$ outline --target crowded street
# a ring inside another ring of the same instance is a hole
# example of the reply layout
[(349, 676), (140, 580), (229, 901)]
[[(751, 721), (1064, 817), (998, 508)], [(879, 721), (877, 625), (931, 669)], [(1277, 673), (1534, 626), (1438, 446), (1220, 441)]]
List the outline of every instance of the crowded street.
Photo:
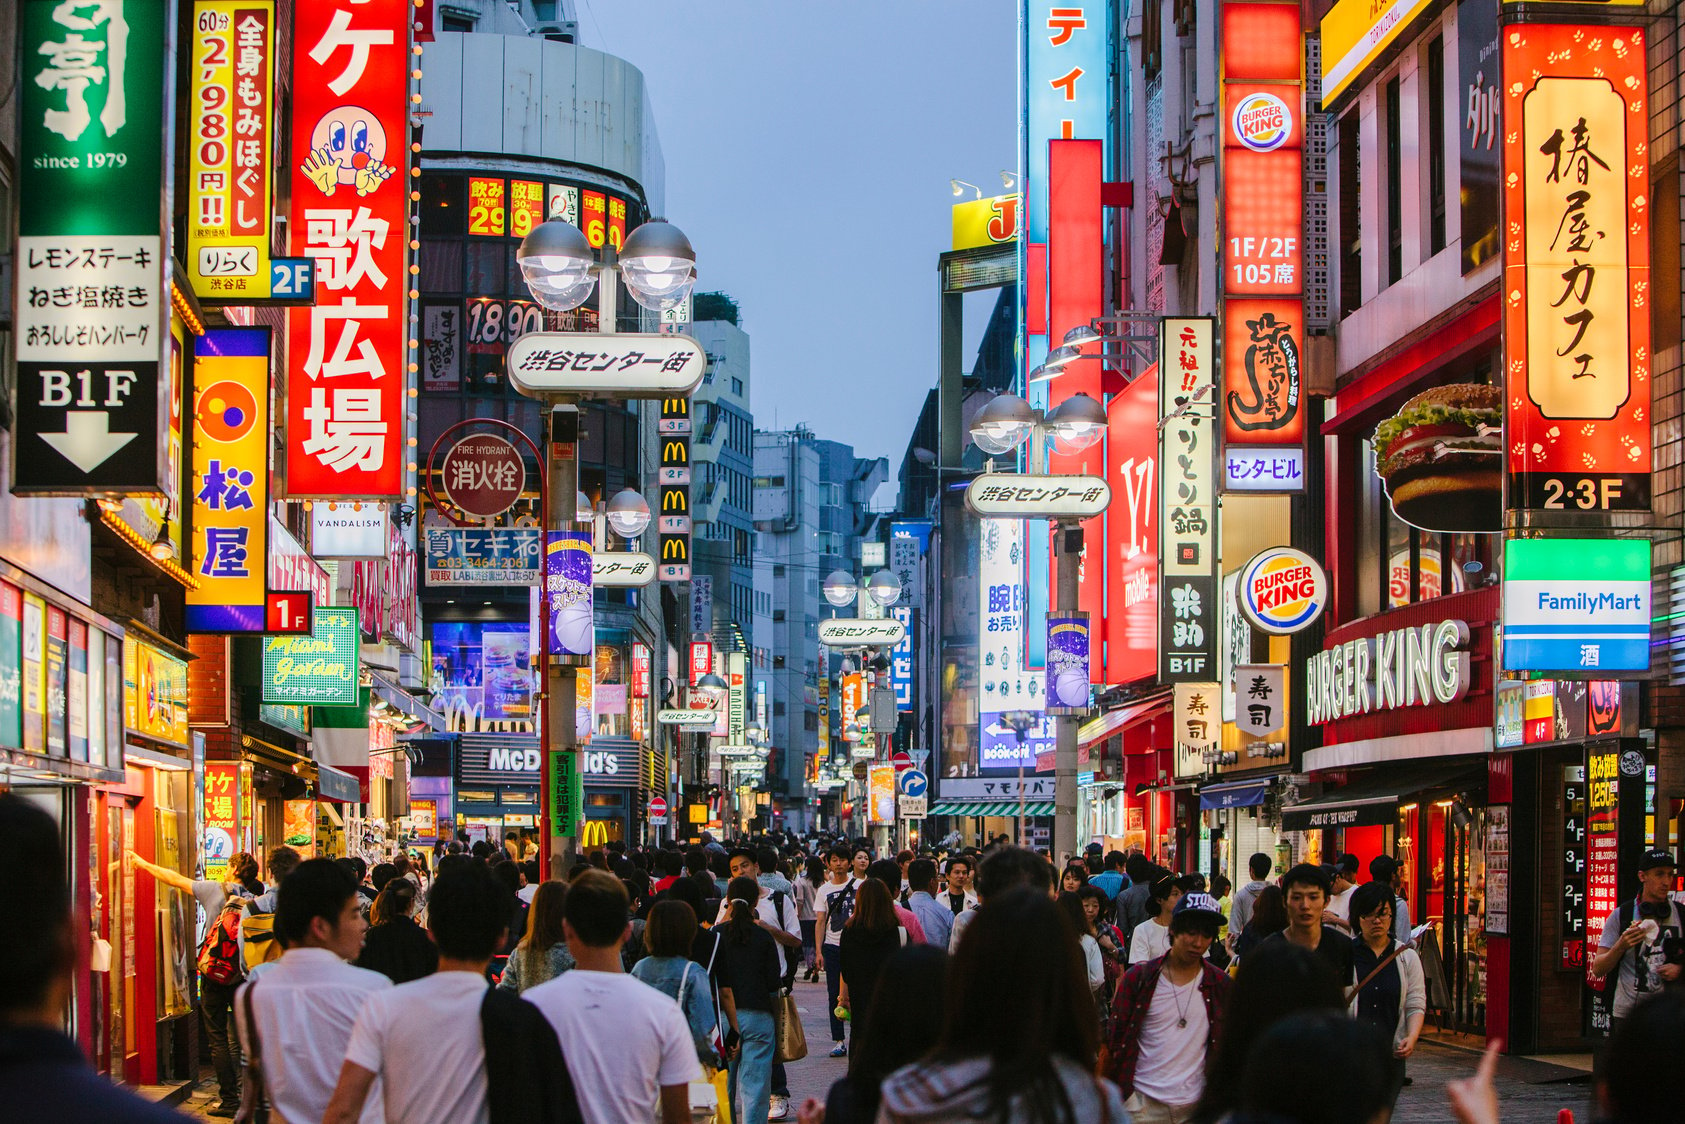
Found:
[(0, 1124), (965, 1124), (1685, 1124), (1674, 1074), (1685, 1042), (1685, 276), (1685, 0), (358, 0), (0, 0)]

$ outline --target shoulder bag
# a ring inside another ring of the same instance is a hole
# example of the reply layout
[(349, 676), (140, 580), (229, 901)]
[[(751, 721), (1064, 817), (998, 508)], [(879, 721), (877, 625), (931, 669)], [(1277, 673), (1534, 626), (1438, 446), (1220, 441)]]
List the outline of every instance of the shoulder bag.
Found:
[(775, 1046), (774, 1060), (778, 1062), (791, 1062), (801, 1060), (807, 1056), (808, 1050), (798, 1007), (790, 989), (782, 988), (772, 998)]
[(234, 1119), (236, 1124), (269, 1124), (270, 1106), (261, 1061), (261, 1039), (254, 1012), (252, 995), (256, 984), (249, 982), (241, 991), (239, 1001), (243, 1010), (248, 1042), (244, 1044), (243, 1079), (240, 1103)]

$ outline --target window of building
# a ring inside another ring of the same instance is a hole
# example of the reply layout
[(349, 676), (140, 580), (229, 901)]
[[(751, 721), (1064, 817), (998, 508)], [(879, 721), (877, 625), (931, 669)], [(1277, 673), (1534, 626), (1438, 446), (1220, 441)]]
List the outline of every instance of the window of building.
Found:
[(1435, 36), (1428, 45), (1426, 63), (1427, 83), (1429, 206), (1430, 256), (1443, 250), (1446, 245), (1446, 227), (1447, 187), (1446, 183), (1445, 122), (1446, 110), (1443, 36)]
[(1361, 176), (1359, 145), (1359, 116), (1355, 110), (1339, 118), (1337, 134), (1339, 189), (1338, 213), (1340, 309), (1341, 318), (1355, 312), (1362, 302), (1362, 269)]
[(772, 620), (776, 623), (785, 621), (786, 617), (786, 611), (782, 609), (775, 609), (772, 613)]
[(774, 700), (773, 705), (773, 715), (776, 717), (783, 717), (786, 713), (786, 705), (784, 701), (780, 700)]
[(731, 380), (732, 393), (738, 396), (742, 396), (744, 392), (744, 385), (742, 379), (734, 377)]
[(773, 567), (773, 575), (775, 578), (780, 577), (786, 577), (787, 566), (783, 564), (775, 564)]
[(1142, 9), (1141, 47), (1144, 76), (1149, 81), (1158, 78), (1162, 67), (1163, 44), (1162, 21), (1162, 5), (1160, 0), (1147, 0)]
[(1386, 284), (1391, 284), (1401, 280), (1403, 261), (1403, 230), (1401, 95), (1400, 79), (1395, 75), (1385, 85), (1385, 197), (1387, 252)]
[(786, 665), (786, 658), (781, 655), (774, 655), (772, 658), (772, 665), (774, 669), (783, 669)]
[(441, 18), (440, 30), (446, 32), (471, 33), (474, 29), (476, 21), (474, 18), (459, 15), (443, 14)]

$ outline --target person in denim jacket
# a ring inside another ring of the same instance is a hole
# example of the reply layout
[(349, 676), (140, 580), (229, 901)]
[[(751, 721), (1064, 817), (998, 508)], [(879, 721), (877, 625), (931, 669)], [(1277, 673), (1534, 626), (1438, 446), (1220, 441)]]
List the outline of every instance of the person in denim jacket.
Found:
[(691, 1030), (699, 1062), (704, 1066), (717, 1067), (722, 1064), (715, 1047), (718, 1020), (714, 1007), (707, 969), (690, 959), (690, 953), (698, 928), (693, 908), (684, 902), (668, 900), (657, 903), (651, 910), (642, 937), (650, 954), (637, 962), (630, 973), (633, 977), (679, 1001)]

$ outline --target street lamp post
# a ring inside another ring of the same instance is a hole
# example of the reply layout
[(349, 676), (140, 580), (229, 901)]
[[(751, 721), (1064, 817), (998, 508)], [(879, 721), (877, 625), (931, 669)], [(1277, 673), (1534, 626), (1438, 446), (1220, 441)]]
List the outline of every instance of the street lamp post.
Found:
[[(822, 593), (828, 603), (840, 611), (853, 603), (867, 609), (866, 597), (880, 614), (898, 600), (902, 591), (901, 583), (894, 573), (886, 569), (873, 574), (863, 583), (857, 581), (850, 572), (839, 569), (828, 575), (822, 583)], [(880, 669), (874, 665), (864, 701), (868, 725), (871, 712), (872, 691), (876, 688)], [(886, 759), (884, 735), (873, 726), (873, 760)], [(862, 672), (867, 669), (866, 652), (878, 650), (878, 645), (869, 644), (857, 647), (845, 647), (838, 650), (859, 653)], [(868, 806), (867, 825), (870, 826), (869, 782), (866, 791)], [(861, 802), (856, 798), (852, 803), (858, 808)], [(845, 734), (844, 745), (849, 742)]]
[[(991, 456), (1008, 454), (1030, 440), (1029, 471), (1044, 472), (1047, 464), (1047, 442), (1051, 439), (1055, 452), (1076, 453), (1093, 446), (1104, 434), (1107, 423), (1104, 407), (1085, 394), (1072, 395), (1047, 412), (1038, 411), (1016, 395), (1001, 394), (978, 411), (970, 433), (976, 445)], [(1055, 814), (1053, 854), (1066, 857), (1077, 853), (1077, 737), (1081, 719), (1075, 715), (1059, 715), (1055, 728)], [(1081, 519), (1054, 518), (1056, 612), (1072, 612), (1078, 609), (1079, 564), (1083, 546)], [(1056, 367), (1076, 356), (1075, 346), (1056, 348), (1046, 361)], [(1022, 839), (1022, 774), (1020, 769), (1020, 835)], [(1019, 731), (1021, 764), (1024, 732)]]
[[(604, 245), (601, 263), (582, 231), (561, 219), (552, 219), (537, 225), (522, 241), (515, 255), (526, 285), (545, 312), (547, 330), (559, 327), (560, 314), (582, 306), (595, 288), (598, 292), (598, 333), (615, 335), (620, 280), (640, 306), (657, 311), (675, 306), (687, 299), (695, 280), (695, 255), (686, 237), (675, 227), (658, 219), (636, 227), (617, 254), (612, 244)], [(578, 393), (553, 391), (543, 394), (549, 405), (549, 437), (545, 462), (549, 511), (545, 511), (545, 575), (541, 590), (542, 641), (539, 648), (544, 686), (542, 744), (568, 758), (573, 775), (580, 773), (576, 723), (578, 661), (549, 659), (552, 591), (548, 570), (548, 534), (551, 529), (572, 528), (578, 516)], [(554, 764), (546, 751), (541, 772), (541, 873), (545, 876), (576, 847), (573, 836), (552, 836)], [(620, 525), (637, 516), (622, 505)], [(622, 396), (639, 396), (637, 386), (626, 386)], [(648, 507), (644, 504), (643, 521), (647, 527)]]

